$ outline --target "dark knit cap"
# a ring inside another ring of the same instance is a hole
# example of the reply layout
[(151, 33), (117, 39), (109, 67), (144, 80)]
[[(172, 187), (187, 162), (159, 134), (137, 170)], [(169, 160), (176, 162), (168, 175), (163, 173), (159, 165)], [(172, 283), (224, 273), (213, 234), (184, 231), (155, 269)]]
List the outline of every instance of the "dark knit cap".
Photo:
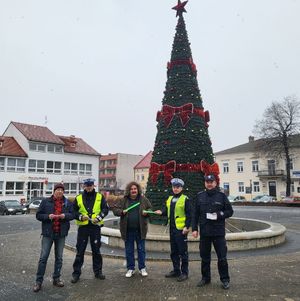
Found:
[(56, 191), (55, 190), (60, 188), (64, 190), (63, 191), (65, 190), (63, 183), (57, 183), (56, 185), (55, 183), (54, 190), (52, 191)]

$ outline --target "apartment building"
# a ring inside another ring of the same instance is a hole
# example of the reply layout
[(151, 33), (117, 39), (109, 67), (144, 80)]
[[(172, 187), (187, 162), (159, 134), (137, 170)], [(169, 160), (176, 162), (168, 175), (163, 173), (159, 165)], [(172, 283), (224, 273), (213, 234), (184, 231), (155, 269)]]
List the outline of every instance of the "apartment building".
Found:
[[(220, 185), (228, 195), (244, 195), (248, 201), (257, 195), (265, 194), (273, 196), (280, 200), (285, 195), (286, 189), (286, 162), (284, 158), (277, 158), (271, 156), (267, 157), (258, 151), (259, 140), (254, 140), (254, 137), (250, 136), (248, 143), (240, 145), (215, 153), (215, 159), (220, 168)], [(291, 155), (292, 159), (291, 164), (291, 178), (292, 182), (291, 191), (292, 195), (300, 196), (300, 135), (294, 135), (292, 142)]]
[(100, 159), (99, 180), (99, 189), (104, 192), (107, 191), (113, 193), (119, 193), (123, 192), (126, 186), (129, 182), (134, 180), (134, 172), (133, 167), (144, 157), (140, 155), (129, 154), (117, 153), (115, 154), (101, 155)]
[(82, 188), (82, 181), (84, 178), (91, 177), (98, 179), (99, 166), (99, 158), (100, 154), (82, 139), (73, 135), (67, 136), (63, 136), (55, 135), (48, 127), (16, 122), (11, 122), (6, 129), (2, 136), (0, 136), (0, 200), (9, 199), (18, 199), (22, 197), (29, 199), (33, 197), (43, 197), (52, 195), (54, 183), (63, 182), (65, 186), (65, 194), (69, 196), (74, 196), (80, 192)]
[(147, 185), (149, 175), (149, 171), (152, 158), (152, 151), (149, 151), (134, 167), (134, 180), (140, 184), (143, 191), (143, 193), (145, 193)]

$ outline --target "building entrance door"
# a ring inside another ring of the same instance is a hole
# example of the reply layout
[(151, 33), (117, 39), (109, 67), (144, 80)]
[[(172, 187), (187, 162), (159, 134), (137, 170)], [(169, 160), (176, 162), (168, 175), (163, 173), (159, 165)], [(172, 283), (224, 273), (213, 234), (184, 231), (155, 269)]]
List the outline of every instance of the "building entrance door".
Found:
[(44, 183), (42, 182), (28, 182), (28, 190), (27, 188), (28, 194), (28, 199), (34, 198), (35, 197), (42, 197), (43, 195), (43, 187)]
[(276, 181), (269, 181), (269, 195), (275, 197), (276, 197)]

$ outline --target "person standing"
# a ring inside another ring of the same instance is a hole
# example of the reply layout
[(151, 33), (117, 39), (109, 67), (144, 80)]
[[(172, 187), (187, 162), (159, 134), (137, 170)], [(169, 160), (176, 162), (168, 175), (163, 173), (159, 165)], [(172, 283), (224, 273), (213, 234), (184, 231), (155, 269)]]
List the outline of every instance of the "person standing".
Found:
[(210, 283), (211, 279), (210, 262), (211, 264), (211, 245), (213, 244), (215, 250), (218, 258), (218, 270), (223, 289), (229, 289), (230, 276), (228, 271), (227, 252), (227, 248), (225, 236), (225, 219), (231, 217), (233, 214), (233, 209), (226, 195), (218, 189), (216, 178), (214, 174), (205, 175), (205, 186), (206, 190), (198, 193), (196, 198), (192, 226), (192, 234), (194, 238), (198, 238), (198, 229), (200, 226), (200, 246), (201, 268), (202, 279), (200, 281), (197, 286), (201, 287)]
[(168, 216), (168, 222), (170, 229), (170, 242), (171, 252), (170, 256), (173, 264), (173, 270), (166, 274), (165, 277), (170, 278), (176, 277), (179, 282), (183, 281), (188, 279), (189, 270), (188, 269), (188, 250), (187, 237), (191, 223), (191, 209), (190, 202), (187, 196), (183, 194), (184, 180), (177, 178), (173, 178), (171, 182), (173, 194), (167, 199), (166, 204), (162, 211), (160, 210), (156, 210), (155, 213), (162, 215)]
[(57, 183), (54, 187), (53, 195), (49, 198), (43, 199), (36, 214), (36, 219), (42, 222), (42, 231), (41, 252), (36, 277), (36, 282), (33, 288), (34, 293), (41, 290), (48, 258), (53, 244), (54, 243), (55, 262), (53, 276), (53, 285), (59, 287), (64, 287), (64, 282), (60, 279), (63, 260), (63, 251), (65, 243), (65, 238), (68, 234), (70, 226), (70, 220), (74, 219), (73, 212), (73, 206), (64, 195), (64, 185), (61, 183)]
[(81, 274), (81, 269), (84, 262), (84, 256), (88, 241), (89, 238), (92, 251), (93, 271), (96, 278), (101, 280), (105, 279), (105, 275), (102, 272), (102, 266), (103, 262), (101, 252), (100, 254), (101, 240), (101, 226), (103, 226), (103, 219), (108, 213), (109, 209), (106, 201), (103, 195), (95, 191), (94, 180), (89, 178), (83, 181), (84, 187), (83, 193), (76, 196), (73, 206), (74, 208), (75, 221), (78, 226), (77, 241), (76, 247), (77, 251), (73, 266), (73, 270), (71, 282), (74, 283), (78, 282)]
[(126, 187), (124, 197), (118, 201), (112, 210), (115, 216), (120, 216), (120, 230), (122, 239), (125, 241), (125, 250), (127, 265), (127, 271), (125, 276), (129, 278), (133, 276), (135, 272), (134, 244), (136, 241), (137, 248), (139, 273), (144, 277), (149, 276), (146, 270), (145, 261), (146, 254), (145, 249), (145, 240), (148, 228), (148, 214), (143, 211), (152, 209), (150, 201), (142, 195), (141, 186), (136, 182), (130, 182)]

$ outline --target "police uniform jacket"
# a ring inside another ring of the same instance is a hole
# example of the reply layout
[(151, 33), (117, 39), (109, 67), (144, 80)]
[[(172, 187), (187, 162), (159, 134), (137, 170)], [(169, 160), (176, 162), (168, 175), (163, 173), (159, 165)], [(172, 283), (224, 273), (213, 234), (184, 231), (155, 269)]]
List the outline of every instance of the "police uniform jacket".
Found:
[[(82, 194), (83, 204), (87, 211), (89, 217), (92, 217), (94, 204), (95, 202), (96, 196), (96, 192), (94, 188), (91, 192), (87, 192), (85, 189)], [(102, 194), (101, 205), (101, 211), (99, 216), (98, 217), (99, 219), (103, 219), (108, 213), (109, 212), (109, 208), (105, 199), (103, 195)], [(74, 215), (76, 220), (81, 220), (81, 213), (79, 212), (79, 208), (77, 200), (77, 198), (75, 198), (73, 205), (74, 211)], [(89, 220), (89, 225), (93, 225)]]
[[(195, 202), (195, 206), (193, 214), (192, 229), (194, 231), (198, 231), (198, 227), (200, 226), (200, 236), (225, 236), (225, 219), (231, 217), (233, 214), (233, 210), (231, 205), (226, 195), (217, 189), (210, 190), (206, 190), (198, 193)], [(217, 213), (217, 220), (213, 220), (207, 219), (207, 213)]]

